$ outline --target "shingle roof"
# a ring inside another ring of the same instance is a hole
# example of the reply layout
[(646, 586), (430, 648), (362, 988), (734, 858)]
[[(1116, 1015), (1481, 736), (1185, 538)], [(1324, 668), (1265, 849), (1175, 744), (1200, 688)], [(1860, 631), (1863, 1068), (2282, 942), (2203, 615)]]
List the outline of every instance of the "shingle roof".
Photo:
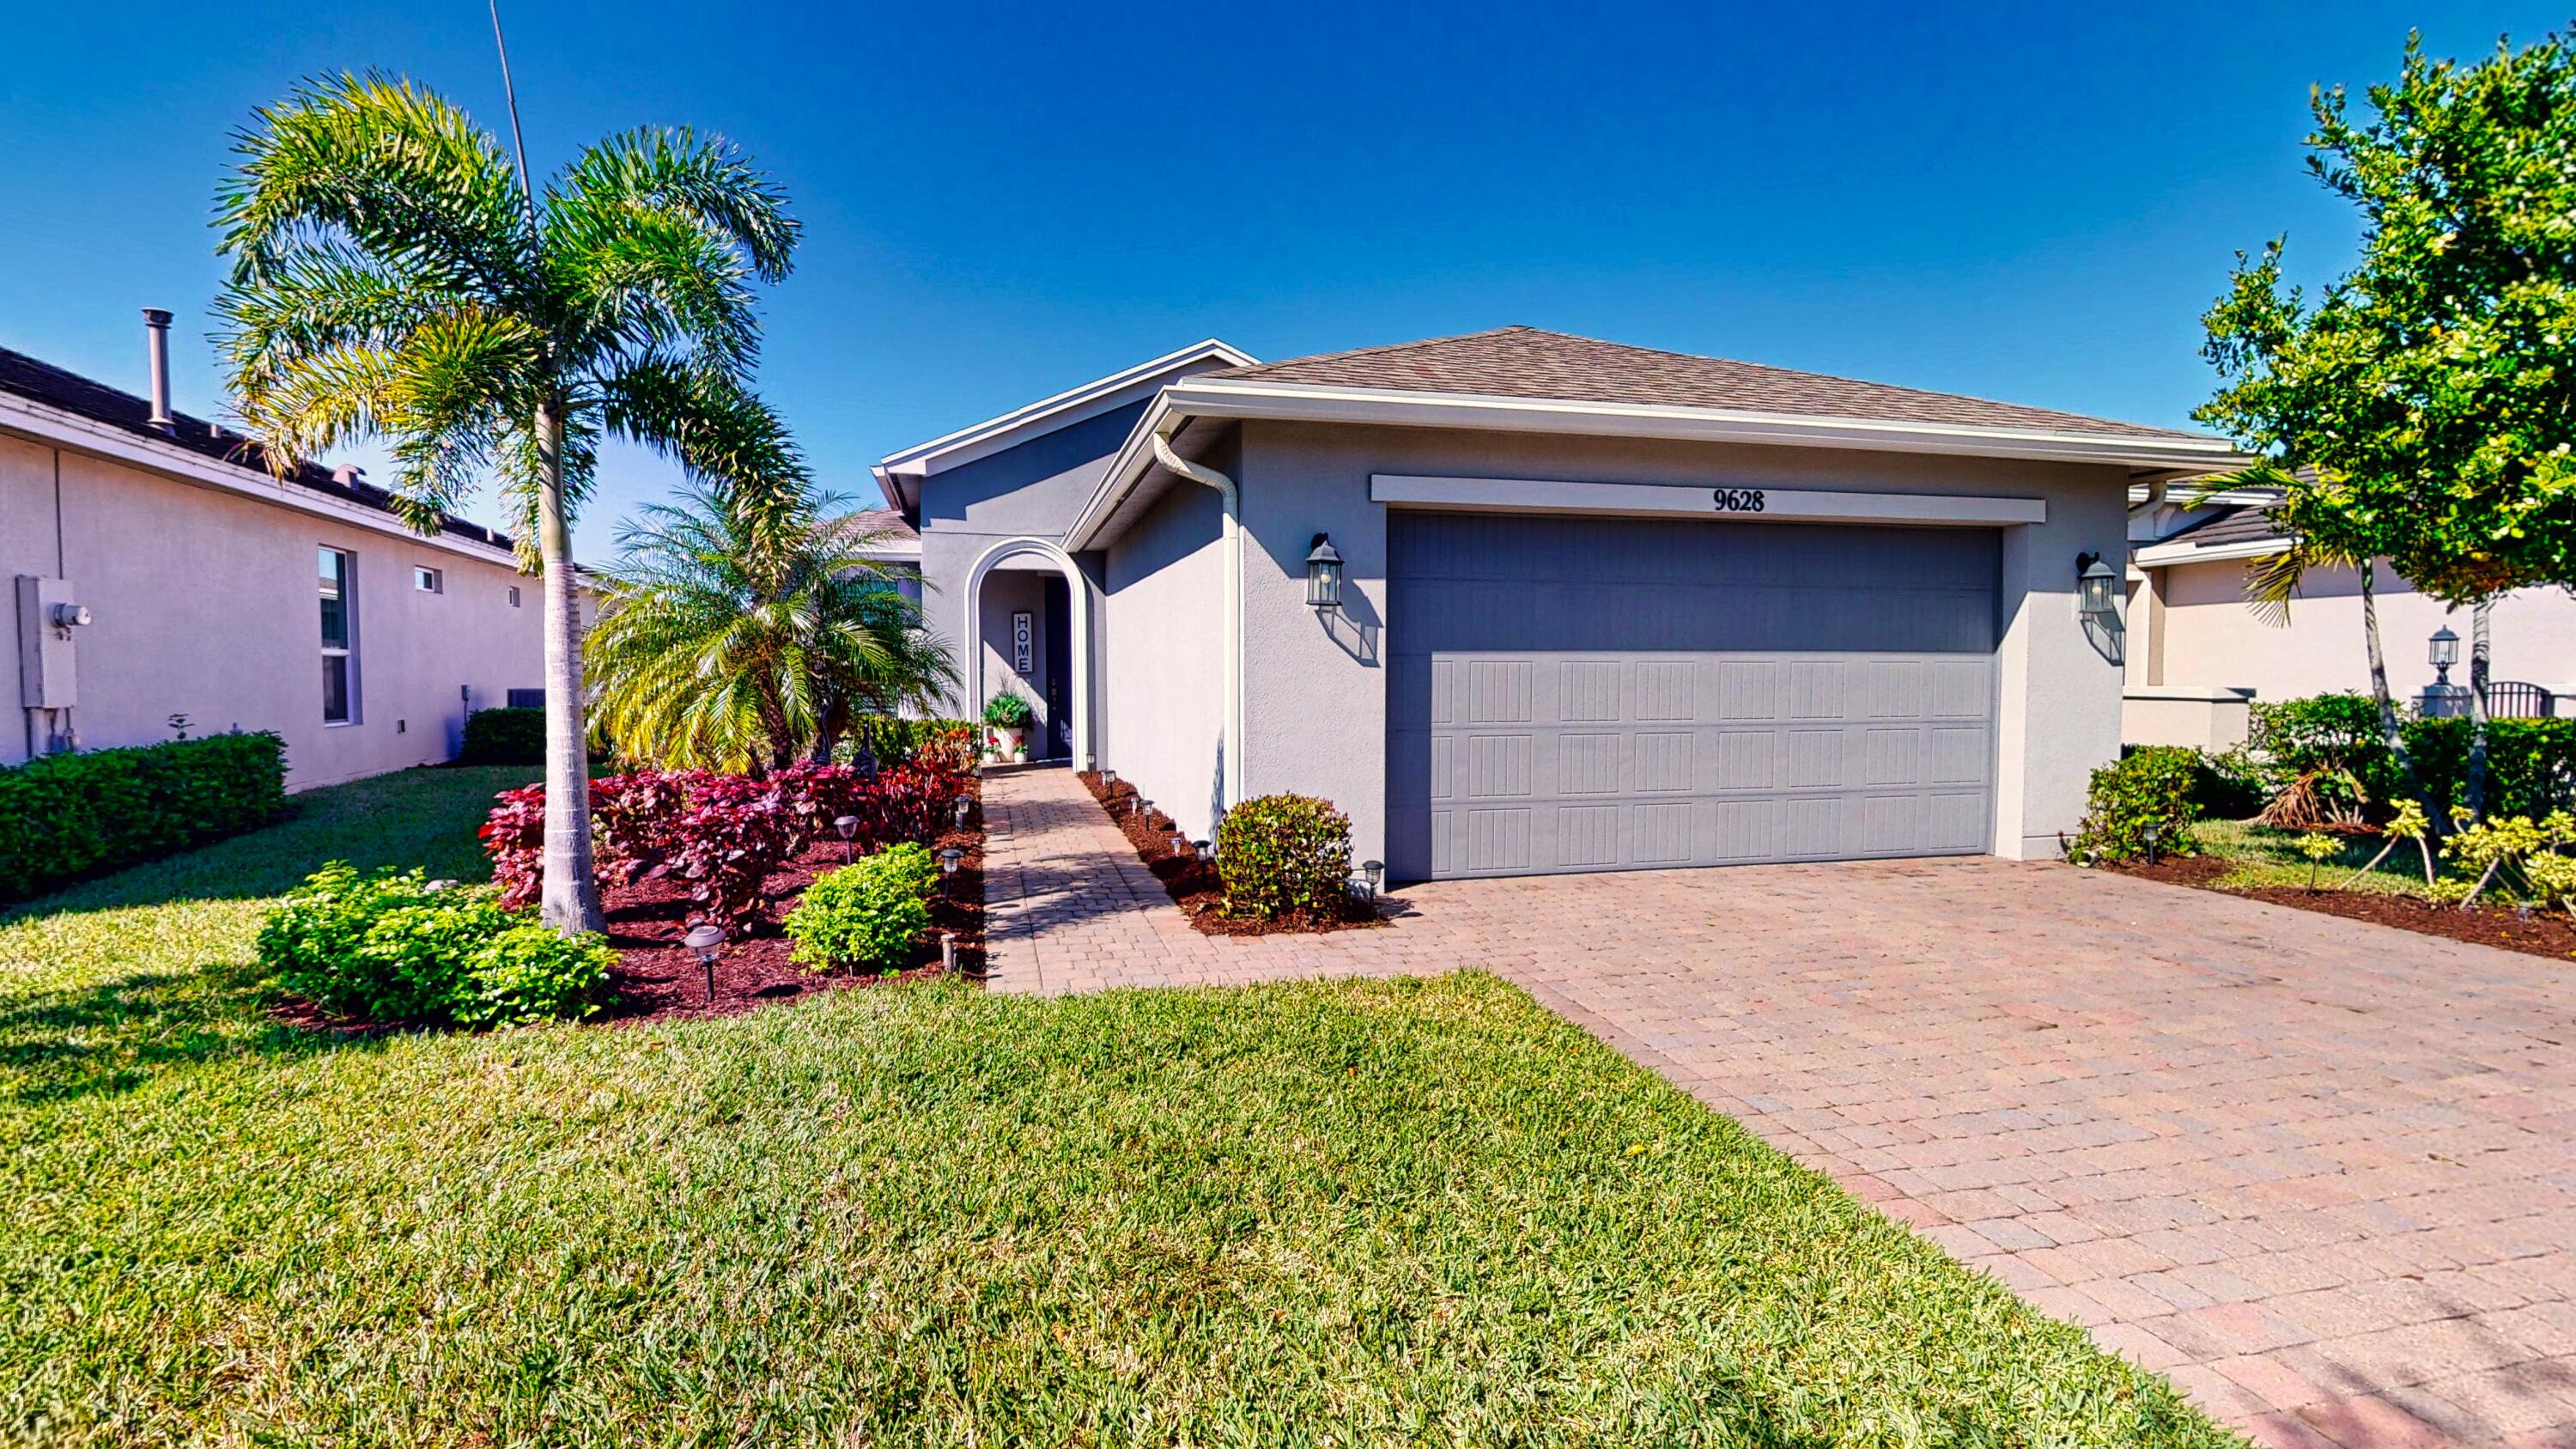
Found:
[[(172, 432), (151, 427), (148, 401), (5, 347), (0, 347), (0, 390), (144, 437), (154, 439), (270, 477), (263, 451), (257, 443), (198, 418), (174, 412)], [(329, 469), (307, 461), (289, 475), (289, 481), (307, 489), (388, 513), (394, 512), (391, 492), (360, 482), (341, 484)], [(451, 515), (444, 520), (444, 532), (507, 549), (513, 546), (509, 536)]]
[(1284, 360), (1205, 373), (1205, 379), (1292, 383), (1549, 400), (1711, 408), (1870, 420), (2007, 428), (2129, 437), (2202, 440), (2199, 434), (1723, 359), (1650, 349), (1514, 325), (1484, 332)]
[(2269, 541), (2283, 536), (2283, 532), (2260, 506), (2237, 505), (2224, 508), (2157, 541), (2161, 544), (2185, 544), (2198, 548), (2211, 548), (2233, 544)]

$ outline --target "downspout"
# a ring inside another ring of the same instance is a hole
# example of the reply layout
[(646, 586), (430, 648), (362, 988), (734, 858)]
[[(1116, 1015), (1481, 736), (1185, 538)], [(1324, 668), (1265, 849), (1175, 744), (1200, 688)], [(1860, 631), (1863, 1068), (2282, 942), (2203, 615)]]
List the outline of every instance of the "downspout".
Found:
[(1173, 418), (1157, 429), (1151, 437), (1155, 459), (1174, 475), (1216, 490), (1222, 502), (1221, 551), (1224, 596), (1223, 653), (1224, 726), (1223, 789), (1227, 809), (1240, 802), (1243, 797), (1244, 709), (1244, 648), (1242, 607), (1243, 569), (1238, 486), (1228, 475), (1183, 457), (1170, 445), (1168, 429), (1176, 430), (1182, 419)]

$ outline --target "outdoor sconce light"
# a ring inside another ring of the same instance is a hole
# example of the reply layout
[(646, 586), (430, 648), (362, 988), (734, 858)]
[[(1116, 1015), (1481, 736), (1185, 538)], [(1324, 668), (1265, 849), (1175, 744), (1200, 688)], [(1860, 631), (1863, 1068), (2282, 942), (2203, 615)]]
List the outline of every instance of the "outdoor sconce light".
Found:
[(727, 938), (723, 928), (708, 922), (692, 928), (685, 937), (683, 943), (699, 963), (705, 973), (706, 999), (711, 1005), (714, 998), (714, 970)]
[(841, 815), (834, 820), (834, 829), (844, 844), (845, 864), (850, 863), (854, 858), (854, 838), (859, 821), (854, 815)]
[(2079, 554), (2077, 560), (2078, 601), (2080, 614), (2099, 622), (2107, 629), (2119, 629), (2119, 579), (2099, 553), (2085, 552)]
[(2447, 670), (2459, 661), (2459, 637), (2446, 625), (2437, 630), (2429, 639), (2428, 658), (2438, 673), (2437, 685), (2448, 686)]
[(1328, 534), (1319, 532), (1313, 536), (1311, 550), (1306, 560), (1307, 576), (1307, 604), (1320, 614), (1339, 610), (1343, 560), (1330, 543)]
[(959, 867), (963, 852), (955, 847), (948, 847), (939, 852), (940, 869), (943, 877), (942, 892), (946, 892), (948, 879), (954, 876)]
[(1372, 859), (1362, 862), (1361, 871), (1366, 885), (1368, 898), (1372, 900), (1376, 898), (1384, 868), (1382, 861)]

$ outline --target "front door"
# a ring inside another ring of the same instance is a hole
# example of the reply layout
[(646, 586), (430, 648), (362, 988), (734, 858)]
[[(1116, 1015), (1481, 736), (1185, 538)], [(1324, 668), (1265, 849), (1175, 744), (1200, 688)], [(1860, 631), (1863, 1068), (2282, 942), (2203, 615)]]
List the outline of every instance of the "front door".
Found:
[(1043, 757), (1053, 759), (1069, 758), (1072, 753), (1070, 678), (1070, 597), (1067, 583), (1057, 576), (1045, 580), (1041, 637), (1044, 659), (1046, 733)]

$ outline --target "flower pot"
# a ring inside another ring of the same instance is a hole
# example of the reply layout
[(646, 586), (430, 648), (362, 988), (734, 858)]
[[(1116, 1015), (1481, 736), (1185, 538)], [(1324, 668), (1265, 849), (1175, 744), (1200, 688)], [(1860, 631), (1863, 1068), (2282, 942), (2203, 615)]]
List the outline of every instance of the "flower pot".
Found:
[(989, 728), (990, 745), (995, 757), (1023, 761), (1026, 757), (1025, 728), (1009, 728), (994, 726)]

